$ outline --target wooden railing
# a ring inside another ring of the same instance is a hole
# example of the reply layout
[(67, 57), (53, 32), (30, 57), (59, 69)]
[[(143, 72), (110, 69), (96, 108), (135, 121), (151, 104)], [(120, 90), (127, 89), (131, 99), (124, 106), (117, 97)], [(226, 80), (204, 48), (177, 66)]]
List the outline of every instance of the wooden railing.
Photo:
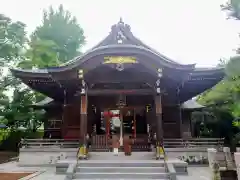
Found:
[(143, 134), (139, 134), (141, 135), (137, 135), (137, 137), (133, 140), (132, 149), (134, 151), (150, 151), (151, 146), (149, 141), (148, 139), (148, 135), (146, 134), (147, 135)]
[(164, 141), (163, 143), (165, 148), (186, 148), (209, 147), (223, 147), (224, 141), (224, 139), (222, 138), (189, 138), (187, 139), (164, 139)]
[(106, 137), (106, 135), (93, 135), (91, 139), (91, 150), (96, 151), (109, 151), (111, 147), (111, 142), (110, 144), (109, 138)]
[(80, 144), (78, 139), (65, 140), (63, 139), (22, 139), (20, 143), (20, 147), (26, 147), (24, 148), (35, 147), (52, 147), (69, 148), (75, 148), (79, 147), (79, 143)]
[[(224, 141), (224, 139), (216, 138), (190, 138), (188, 139), (164, 139), (164, 148), (198, 148), (219, 147), (223, 147)], [(78, 148), (80, 144), (78, 139), (65, 140), (63, 139), (23, 139), (20, 144), (20, 147), (50, 147), (71, 148)], [(105, 135), (94, 135), (91, 139), (91, 149), (93, 150), (106, 151), (110, 150), (111, 146), (110, 139), (107, 139)], [(135, 151), (147, 150), (149, 147), (149, 142), (148, 142), (146, 137), (137, 137), (134, 141), (132, 148)]]

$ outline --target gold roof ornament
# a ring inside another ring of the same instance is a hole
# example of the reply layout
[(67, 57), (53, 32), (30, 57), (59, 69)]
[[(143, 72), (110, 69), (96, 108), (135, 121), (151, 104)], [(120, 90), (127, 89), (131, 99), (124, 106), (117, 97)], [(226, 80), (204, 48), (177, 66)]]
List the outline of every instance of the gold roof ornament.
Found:
[(135, 57), (127, 56), (107, 56), (109, 57), (104, 57), (104, 61), (103, 64), (134, 64), (138, 63), (138, 62)]

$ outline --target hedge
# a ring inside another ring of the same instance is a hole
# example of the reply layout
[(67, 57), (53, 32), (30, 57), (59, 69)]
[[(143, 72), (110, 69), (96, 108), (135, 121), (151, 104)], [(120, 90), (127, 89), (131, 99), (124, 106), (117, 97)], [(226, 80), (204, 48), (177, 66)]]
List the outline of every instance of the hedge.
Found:
[(19, 144), (22, 138), (28, 138), (33, 139), (42, 138), (44, 133), (44, 131), (31, 132), (18, 130), (16, 131), (9, 131), (5, 130), (5, 131), (0, 132), (1, 136), (0, 137), (1, 140), (0, 145), (0, 151), (15, 151), (15, 152), (19, 150)]

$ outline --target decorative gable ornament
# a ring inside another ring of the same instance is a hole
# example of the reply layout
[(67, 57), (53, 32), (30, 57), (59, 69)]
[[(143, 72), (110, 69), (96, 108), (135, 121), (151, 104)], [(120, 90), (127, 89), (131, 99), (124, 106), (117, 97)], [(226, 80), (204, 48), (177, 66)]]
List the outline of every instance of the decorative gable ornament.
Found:
[(116, 64), (116, 70), (121, 71), (125, 70), (124, 69), (124, 65), (122, 64)]
[(119, 31), (117, 33), (117, 42), (118, 44), (122, 44), (126, 38), (123, 34), (123, 33), (120, 28)]
[(121, 44), (125, 43), (127, 39), (127, 34), (125, 34), (130, 32), (130, 26), (124, 23), (121, 17), (119, 21), (117, 24), (116, 24), (112, 26), (112, 35), (114, 36), (114, 40), (115, 42), (113, 43)]

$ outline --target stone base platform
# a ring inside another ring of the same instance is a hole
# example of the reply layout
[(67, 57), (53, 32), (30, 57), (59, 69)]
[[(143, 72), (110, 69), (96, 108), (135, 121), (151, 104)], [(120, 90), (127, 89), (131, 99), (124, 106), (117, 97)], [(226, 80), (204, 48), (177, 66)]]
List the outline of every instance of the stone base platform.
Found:
[[(125, 167), (123, 166), (140, 168), (145, 167), (164, 167), (164, 160), (156, 160), (151, 152), (135, 152), (130, 156), (125, 156), (124, 153), (119, 153), (119, 155), (115, 157), (112, 153), (108, 152), (97, 152), (95, 153), (91, 153), (90, 158), (89, 160), (79, 160), (78, 162), (83, 168), (83, 166), (88, 167), (99, 167), (99, 166), (103, 168), (114, 167)], [(173, 165), (177, 174), (187, 174), (188, 163), (187, 163), (176, 158), (168, 158), (166, 162)], [(66, 173), (67, 169), (68, 168), (70, 164), (76, 164), (78, 160), (74, 159), (67, 159), (65, 160), (59, 160), (56, 164), (56, 173), (58, 174), (62, 174)]]

